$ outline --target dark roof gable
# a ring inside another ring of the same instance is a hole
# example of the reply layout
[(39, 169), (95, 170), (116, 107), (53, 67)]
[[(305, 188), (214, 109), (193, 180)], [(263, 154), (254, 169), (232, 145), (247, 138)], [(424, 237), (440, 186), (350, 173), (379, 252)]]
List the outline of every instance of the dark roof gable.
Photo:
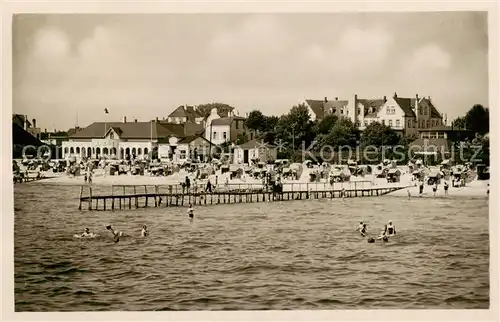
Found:
[(416, 99), (414, 98), (410, 98), (394, 97), (394, 99), (398, 105), (403, 111), (406, 117), (416, 117), (416, 115), (414, 111), (416, 103)]

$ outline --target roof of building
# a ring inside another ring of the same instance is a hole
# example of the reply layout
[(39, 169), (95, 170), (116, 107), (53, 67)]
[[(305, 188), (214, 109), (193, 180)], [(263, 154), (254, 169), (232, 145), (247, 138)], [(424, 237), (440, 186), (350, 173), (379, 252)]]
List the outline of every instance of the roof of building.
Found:
[[(357, 102), (362, 104), (364, 108), (364, 117), (370, 118), (373, 117), (377, 117), (377, 114), (382, 106), (386, 103), (385, 99), (357, 99)], [(370, 110), (371, 107), (371, 112)]]
[(212, 143), (200, 134), (196, 135), (187, 136), (181, 139), (178, 143), (181, 144), (188, 144), (199, 138), (200, 138), (205, 141), (209, 143), (210, 144), (215, 145)]
[(120, 135), (124, 132), (118, 127), (114, 126), (110, 127), (109, 126), (108, 133), (111, 129), (112, 130), (118, 134), (119, 135)]
[(120, 122), (95, 122), (73, 134), (70, 137), (74, 139), (82, 139), (101, 138), (105, 136), (107, 131), (112, 127), (122, 139), (157, 139), (163, 137), (167, 137), (171, 136), (182, 137), (186, 136), (186, 131), (192, 133), (191, 129), (187, 130), (191, 125), (186, 126), (182, 124), (178, 124), (158, 122), (130, 122), (126, 123)]
[(345, 100), (333, 100), (331, 101), (327, 101), (323, 103), (324, 108), (329, 112), (334, 113), (336, 112), (336, 110), (346, 106), (347, 104), (348, 106), (349, 101)]
[(17, 122), (15, 123), (21, 126), (25, 124), (23, 123), (26, 122), (27, 127), (31, 127), (32, 126), (31, 122), (26, 118), (28, 117), (22, 114), (13, 114), (13, 122)]
[(432, 118), (442, 118), (442, 116), (437, 109), (433, 104), (431, 100), (427, 98), (423, 98), (422, 100), (425, 100), (428, 104), (430, 107), (430, 113)]
[(339, 100), (337, 99), (324, 101), (326, 100), (315, 100), (307, 99), (305, 100), (317, 118), (321, 118), (325, 116), (325, 112), (335, 113), (337, 109), (339, 109), (346, 106), (350, 102), (347, 100)]
[(416, 115), (414, 111), (416, 103), (416, 98), (412, 98), (394, 97), (394, 99), (403, 111), (406, 117), (416, 117)]
[(173, 112), (168, 115), (168, 117), (188, 117), (188, 114), (184, 108), (184, 106), (180, 106), (173, 111)]
[(264, 147), (270, 149), (274, 148), (276, 147), (272, 145), (264, 142), (262, 141), (258, 141), (255, 139), (254, 139), (247, 142), (237, 146), (238, 147), (244, 150), (249, 149), (262, 148)]
[(197, 118), (204, 117), (192, 106), (186, 106), (186, 112), (193, 118)]
[(229, 125), (235, 120), (242, 120), (246, 119), (244, 117), (236, 116), (232, 116), (230, 117), (224, 117), (217, 119), (212, 120), (212, 125)]
[(43, 143), (24, 129), (24, 128), (18, 125), (17, 123), (13, 122), (12, 127), (12, 135), (13, 145), (26, 145), (41, 146)]
[(322, 100), (314, 100), (306, 99), (306, 102), (309, 106), (317, 118), (322, 118), (324, 115), (324, 101)]

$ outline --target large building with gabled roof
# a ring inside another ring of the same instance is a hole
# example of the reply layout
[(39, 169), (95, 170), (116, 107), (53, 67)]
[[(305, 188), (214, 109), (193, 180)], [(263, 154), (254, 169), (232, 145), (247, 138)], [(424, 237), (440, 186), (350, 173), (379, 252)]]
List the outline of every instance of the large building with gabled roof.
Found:
[(204, 130), (202, 125), (191, 122), (187, 122), (183, 124), (171, 123), (159, 120), (147, 122), (128, 122), (124, 116), (124, 122), (95, 122), (77, 132), (69, 136), (68, 141), (63, 142), (62, 146), (63, 154), (63, 159), (69, 156), (97, 158), (101, 157), (123, 159), (129, 157), (133, 157), (141, 159), (150, 154), (154, 148), (158, 148), (160, 144), (165, 144), (169, 138), (174, 138), (178, 141), (186, 137), (196, 135), (202, 135)]
[(444, 125), (446, 121), (436, 107), (430, 97), (420, 97), (416, 94), (415, 97), (401, 97), (394, 93), (393, 97), (369, 98), (360, 98), (356, 94), (352, 100), (340, 100), (336, 98), (330, 101), (326, 98), (323, 100), (314, 100), (306, 99), (306, 102), (314, 119), (322, 120), (326, 115), (334, 115), (349, 118), (360, 130), (364, 130), (368, 125), (374, 122), (378, 122), (387, 125), (402, 135), (413, 135), (418, 134), (419, 130)]

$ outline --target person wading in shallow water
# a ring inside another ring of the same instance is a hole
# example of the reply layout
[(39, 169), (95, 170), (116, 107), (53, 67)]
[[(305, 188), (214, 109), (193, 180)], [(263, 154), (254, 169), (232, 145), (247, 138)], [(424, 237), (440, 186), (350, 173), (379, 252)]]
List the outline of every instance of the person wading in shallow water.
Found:
[(141, 232), (141, 237), (146, 237), (150, 234), (149, 233), (147, 230), (147, 226), (145, 225), (144, 224)]
[(393, 225), (391, 219), (388, 223), (387, 227), (386, 228), (386, 235), (395, 235), (396, 233), (395, 226)]
[(189, 208), (187, 212), (191, 222), (193, 221), (194, 217), (194, 209), (192, 208), (192, 204), (189, 204)]

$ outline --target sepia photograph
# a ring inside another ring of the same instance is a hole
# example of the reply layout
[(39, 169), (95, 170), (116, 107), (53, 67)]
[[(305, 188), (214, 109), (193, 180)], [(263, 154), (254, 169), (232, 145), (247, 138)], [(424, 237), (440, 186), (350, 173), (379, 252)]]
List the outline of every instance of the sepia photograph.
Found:
[(489, 69), (491, 51), (487, 11), (366, 12), (220, 13), (21, 13), (12, 15), (12, 144), (8, 148), (13, 194), (13, 299), (15, 312), (177, 311), (343, 310), (491, 310), (490, 286), (490, 110), (492, 103)]

